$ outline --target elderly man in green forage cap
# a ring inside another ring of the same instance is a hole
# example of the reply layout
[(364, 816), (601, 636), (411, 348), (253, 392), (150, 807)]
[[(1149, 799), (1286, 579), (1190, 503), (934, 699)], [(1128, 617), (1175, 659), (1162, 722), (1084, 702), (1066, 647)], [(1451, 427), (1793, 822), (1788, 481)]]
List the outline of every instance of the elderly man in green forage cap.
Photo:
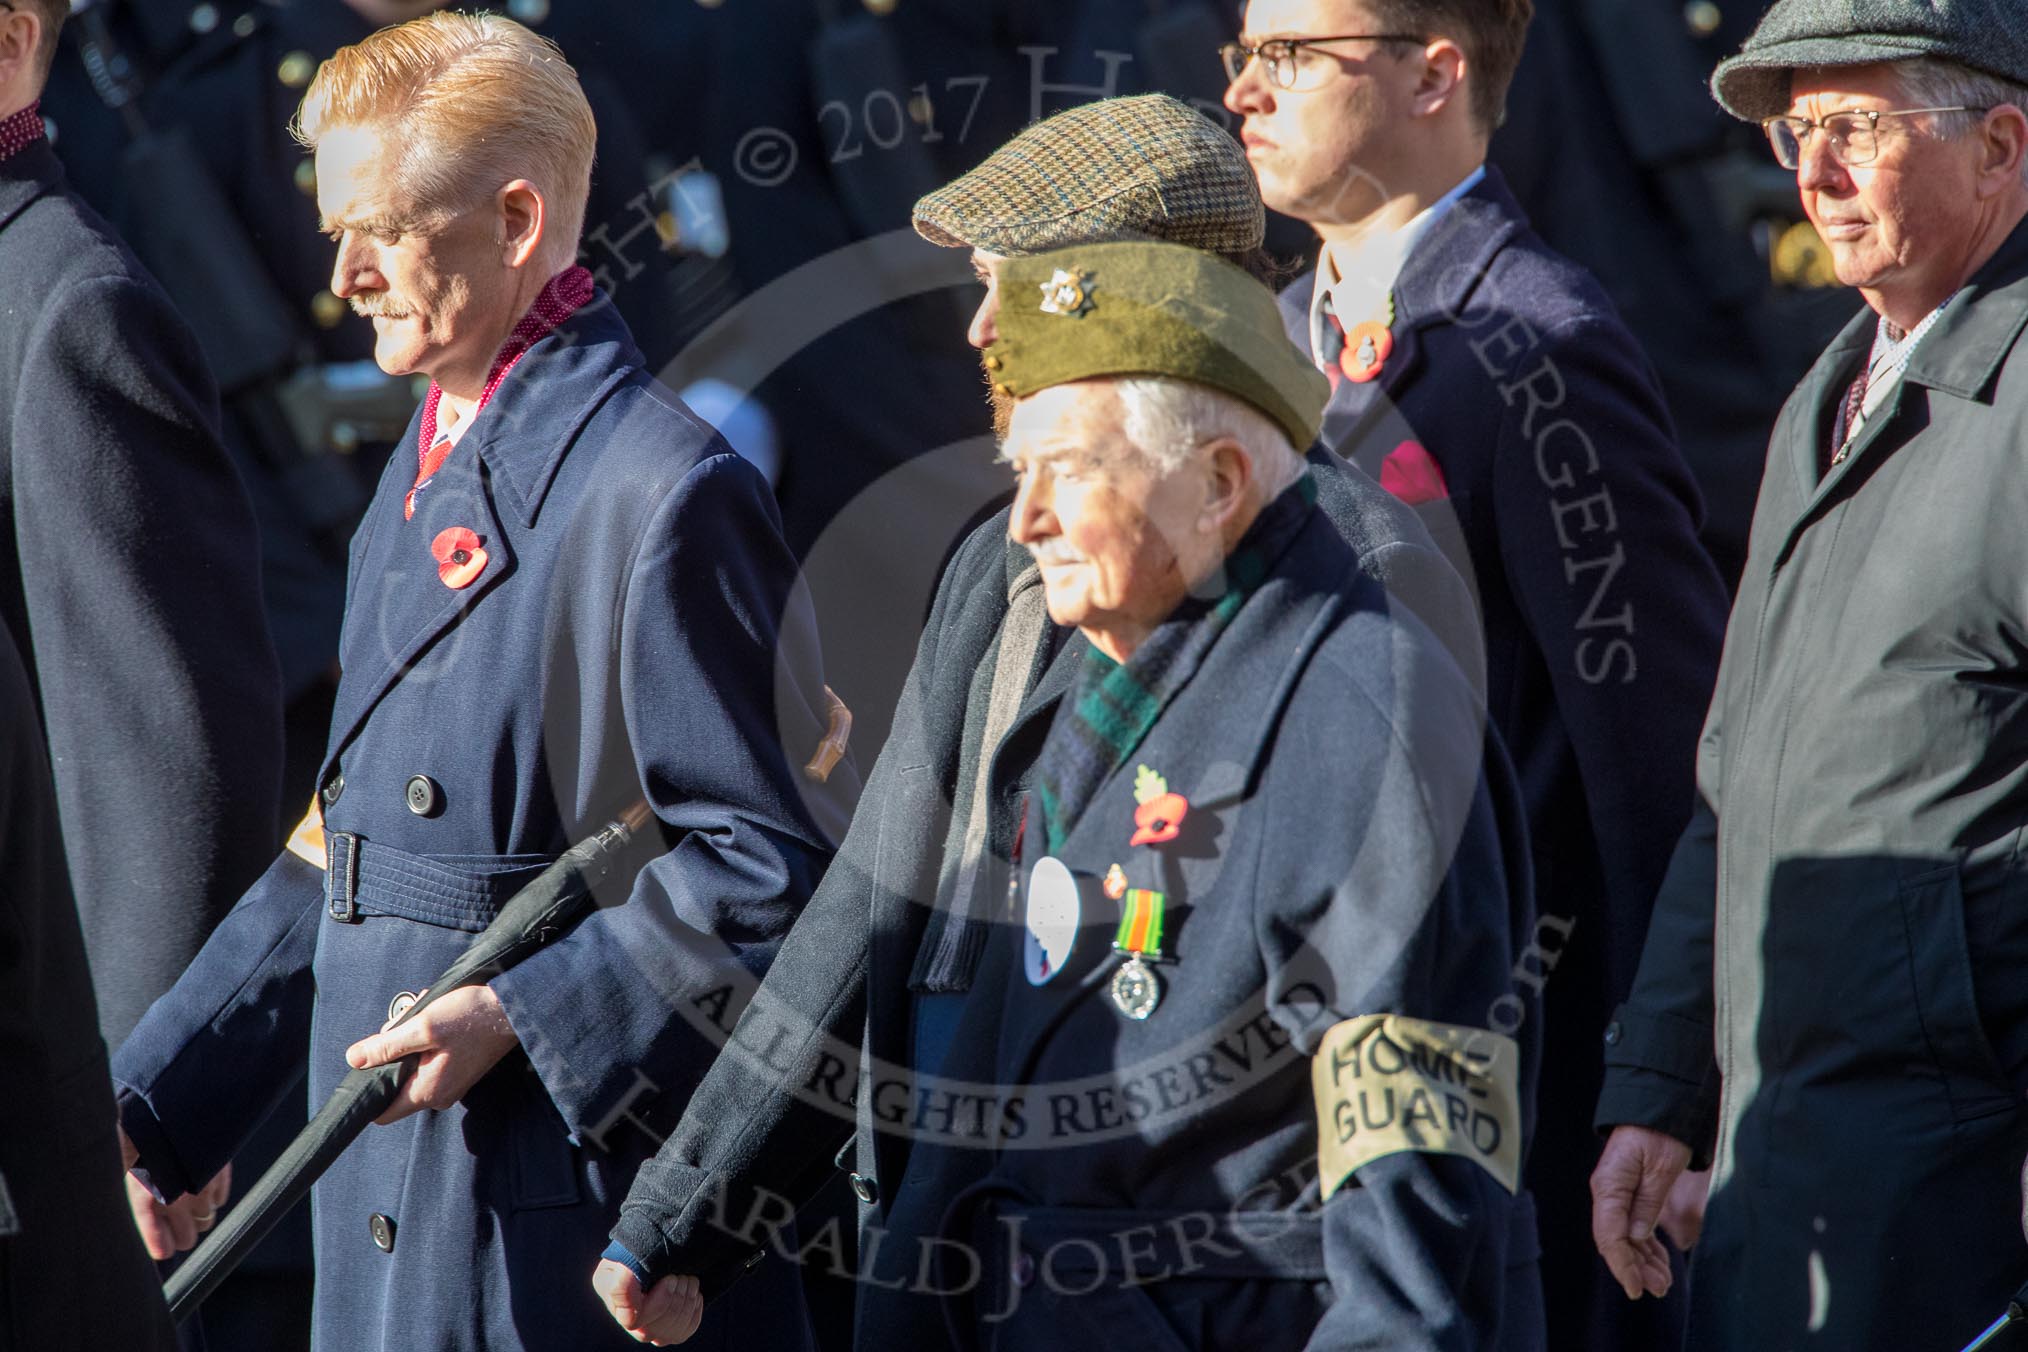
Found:
[[(1530, 1127), (1539, 1020), (1519, 1018), (1511, 971), (1533, 923), (1517, 793), (1470, 685), (1427, 627), (1395, 608), (1320, 511), (1306, 459), (1329, 387), (1283, 336), (1272, 293), (1216, 257), (1172, 245), (1111, 242), (1005, 260), (992, 371), (1014, 410), (1004, 452), (1018, 484), (1007, 530), (1037, 563), (1049, 615), (1087, 645), (1045, 718), (1007, 892), (982, 915), (961, 921), (978, 970), (934, 1075), (918, 1074), (904, 1108), (959, 1084), (987, 1111), (908, 1117), (915, 1151), (967, 1156), (963, 1169), (915, 1172), (908, 1206), (939, 1219), (921, 1241), (943, 1318), (964, 1345), (1043, 1349), (1184, 1346), (1465, 1346), (1526, 1352), (1543, 1346), (1532, 1204), (1518, 1177)], [(677, 1274), (699, 1187), (738, 1217), (744, 1200), (677, 1148), (644, 1169), (615, 1233), (653, 1285), (622, 1322), (649, 1339), (684, 1333), (693, 1292)], [(861, 1320), (861, 1345), (905, 1345)], [(997, 764), (985, 791), (1014, 788)], [(881, 1102), (877, 1073), (860, 1093)]]
[[(980, 1247), (982, 1271), (1015, 1276), (956, 1308), (1005, 1348), (1064, 1348), (1108, 1327), (1141, 1346), (1178, 1327), (1203, 1345), (1406, 1346), (1448, 1329), (1462, 1346), (1527, 1350), (1542, 1344), (1533, 1208), (1517, 1174), (1530, 1122), (1539, 1020), (1515, 1027), (1511, 970), (1532, 923), (1518, 800), (1508, 777), (1468, 685), (1420, 623), (1390, 612), (1319, 512), (1303, 457), (1329, 387), (1280, 333), (1271, 294), (1212, 258), (1156, 246), (1118, 244), (1060, 251), (1003, 265), (997, 373), (1015, 403), (1004, 451), (1019, 484), (1008, 529), (1038, 562), (1051, 619), (1080, 629), (1091, 649), (1051, 724), (1024, 820), (1018, 891), (985, 959), (1004, 974), (1000, 1002), (972, 1010), (976, 1030), (1001, 1029), (980, 1079), (1021, 1087), (1039, 1110), (945, 1222)], [(1206, 1258), (1183, 1239), (1199, 1220), (1242, 1257)], [(1245, 1248), (1245, 1232), (1278, 1234), (1272, 1253)], [(1039, 1276), (1022, 1287), (1024, 1254)]]
[[(1613, 1132), (1593, 1181), (1595, 1238), (1629, 1296), (1666, 1287), (1668, 1266), (1654, 1229), (1663, 1198), (1688, 1162), (1716, 1165), (1693, 1267), (1690, 1346), (1724, 1352), (1808, 1346), (1859, 1352), (1962, 1346), (2028, 1277), (2017, 1175), (2028, 1140), (2028, 919), (2022, 831), (2028, 788), (2028, 475), (2021, 469), (2028, 404), (2028, 27), (2019, 0), (1781, 0), (1713, 81), (1721, 104), (1763, 127), (1843, 281), (1867, 302), (1794, 393), (1774, 430), (1746, 568), (1700, 750), (1701, 805), (1661, 890), (1634, 992), (1608, 1029), (1599, 1124)], [(1695, 1236), (1695, 1210), (1675, 1212), (1671, 1234)]]

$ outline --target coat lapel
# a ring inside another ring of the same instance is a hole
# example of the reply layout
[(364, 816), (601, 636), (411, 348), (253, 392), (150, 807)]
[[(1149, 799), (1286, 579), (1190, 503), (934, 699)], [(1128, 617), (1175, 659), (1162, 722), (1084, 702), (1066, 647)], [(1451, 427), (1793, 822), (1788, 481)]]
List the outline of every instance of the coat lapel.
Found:
[(4, 228), (37, 198), (54, 188), (64, 178), (62, 165), (46, 142), (38, 141), (24, 148), (0, 164), (0, 230)]
[(1812, 496), (1819, 479), (1819, 469), (1838, 408), (1871, 344), (1877, 316), (1863, 306), (1814, 364), (1801, 386), (1803, 402), (1799, 410), (1804, 425), (1802, 438), (1790, 442), (1789, 459), (1805, 501)]
[[(418, 500), (414, 519), (401, 519), (400, 492), (377, 495), (372, 510), (388, 520), (376, 520), (361, 561), (360, 583), (349, 602), (341, 646), (343, 677), (334, 710), (327, 762), (346, 746), (382, 697), (448, 629), (514, 570), (514, 552), (486, 490), (484, 464), (462, 446), (448, 458)], [(488, 558), (479, 577), (455, 589), (442, 580), (430, 548), (439, 531), (462, 526), (477, 535)]]
[[(578, 433), (614, 389), (639, 371), (641, 359), (605, 293), (600, 292), (565, 325), (530, 348), (417, 499), (414, 518), (403, 520), (401, 501), (410, 484), (407, 462), (419, 434), (420, 415), (412, 422), (363, 524), (341, 642), (342, 675), (321, 779), (388, 690), (453, 626), (515, 570), (515, 552), (509, 533), (532, 529), (546, 492)], [(479, 536), (488, 560), (476, 580), (455, 589), (441, 579), (430, 547), (440, 532), (460, 526)]]

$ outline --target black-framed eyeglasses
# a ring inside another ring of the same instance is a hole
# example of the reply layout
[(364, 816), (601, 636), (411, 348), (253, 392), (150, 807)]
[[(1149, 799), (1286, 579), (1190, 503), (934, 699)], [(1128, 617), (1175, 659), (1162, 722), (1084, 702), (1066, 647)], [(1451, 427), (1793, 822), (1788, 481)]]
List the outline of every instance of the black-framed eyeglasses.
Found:
[(1272, 38), (1251, 46), (1236, 41), (1223, 44), (1219, 49), (1229, 79), (1236, 82), (1253, 59), (1261, 59), (1272, 84), (1279, 89), (1290, 90), (1306, 85), (1329, 69), (1328, 64), (1311, 58), (1307, 49), (1326, 43), (1357, 41), (1424, 43), (1428, 40), (1420, 35), (1394, 34), (1347, 34), (1339, 35)]
[(1781, 167), (1793, 171), (1800, 167), (1803, 148), (1812, 132), (1820, 129), (1826, 135), (1832, 159), (1842, 166), (1862, 166), (1870, 163), (1878, 156), (1879, 120), (1927, 114), (1988, 112), (1989, 107), (1956, 106), (1890, 110), (1857, 110), (1833, 113), (1817, 121), (1793, 115), (1770, 116), (1761, 123)]

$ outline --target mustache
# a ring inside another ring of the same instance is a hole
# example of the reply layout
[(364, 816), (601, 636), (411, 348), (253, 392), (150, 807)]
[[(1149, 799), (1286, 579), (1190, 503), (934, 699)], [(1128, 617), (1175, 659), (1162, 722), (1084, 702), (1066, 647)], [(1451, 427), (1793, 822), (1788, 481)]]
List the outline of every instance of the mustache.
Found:
[(348, 299), (348, 304), (355, 314), (363, 318), (385, 317), (391, 319), (404, 319), (409, 317), (410, 312), (379, 296), (356, 296)]

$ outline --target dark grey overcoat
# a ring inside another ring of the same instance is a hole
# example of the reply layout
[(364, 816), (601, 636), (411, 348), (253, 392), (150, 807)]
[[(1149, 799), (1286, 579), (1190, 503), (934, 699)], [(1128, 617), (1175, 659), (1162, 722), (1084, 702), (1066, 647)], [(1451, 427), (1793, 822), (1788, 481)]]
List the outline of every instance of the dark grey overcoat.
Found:
[(1819, 478), (1835, 407), (1869, 353), (1875, 318), (1867, 310), (1838, 337), (1788, 403), (1773, 435), (1743, 580), (1698, 758), (1702, 804), (1677, 851), (1659, 900), (1633, 996), (1609, 1027), (1599, 1121), (1664, 1129), (1717, 1160), (1707, 1222), (1693, 1258), (1691, 1345), (1700, 1352), (1826, 1347), (1855, 1352), (1960, 1346), (2000, 1312), (2028, 1272), (2017, 1178), (2028, 1130), (2028, 700), (2028, 353), (2028, 227), (2020, 228), (1950, 305), (1842, 463)]

